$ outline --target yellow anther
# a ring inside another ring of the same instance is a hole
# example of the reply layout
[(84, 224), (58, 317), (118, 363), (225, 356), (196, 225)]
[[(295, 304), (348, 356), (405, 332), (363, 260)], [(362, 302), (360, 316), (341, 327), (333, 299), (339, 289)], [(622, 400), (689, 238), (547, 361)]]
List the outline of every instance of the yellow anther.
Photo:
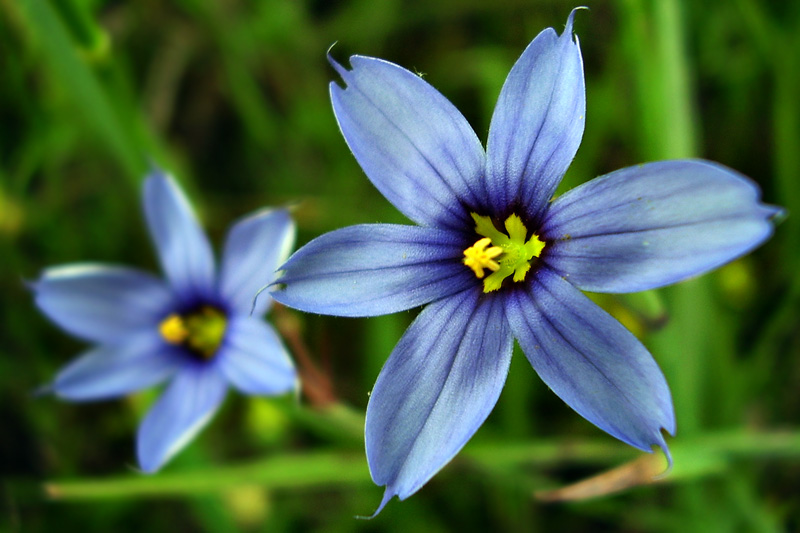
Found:
[(495, 271), (499, 270), (500, 266), (494, 259), (503, 253), (503, 249), (499, 247), (495, 246), (488, 248), (491, 243), (491, 239), (486, 237), (479, 240), (472, 246), (463, 251), (464, 255), (463, 263), (474, 271), (476, 275), (479, 279), (484, 277), (484, 269)]
[(472, 217), (476, 224), (475, 231), (484, 237), (464, 251), (464, 264), (472, 269), (480, 280), (484, 277), (484, 267), (493, 271), (484, 280), (484, 292), (488, 293), (500, 289), (504, 280), (513, 274), (513, 281), (518, 282), (523, 281), (531, 267), (531, 261), (542, 254), (545, 244), (535, 233), (526, 241), (527, 229), (519, 216), (513, 213), (504, 223), (507, 234), (500, 232), (488, 216), (482, 216), (472, 213)]
[(159, 331), (162, 337), (170, 344), (182, 344), (187, 338), (189, 333), (181, 316), (174, 313), (166, 317), (159, 325)]

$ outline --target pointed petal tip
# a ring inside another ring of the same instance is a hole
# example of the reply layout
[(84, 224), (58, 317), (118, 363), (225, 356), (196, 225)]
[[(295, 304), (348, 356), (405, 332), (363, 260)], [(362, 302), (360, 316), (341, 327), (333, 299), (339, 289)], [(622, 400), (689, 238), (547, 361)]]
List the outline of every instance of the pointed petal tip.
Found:
[(326, 57), (331, 61), (336, 62), (332, 60), (332, 51), (334, 47), (338, 44), (338, 41), (334, 41), (329, 47), (326, 52)]
[(39, 284), (41, 279), (44, 275), (44, 271), (39, 279), (30, 279), (20, 276), (19, 280), (25, 288), (27, 290), (33, 293), (36, 293)]
[(266, 285), (265, 285), (258, 289), (257, 293), (252, 297), (252, 301), (249, 313), (249, 316), (255, 316), (256, 307), (259, 302), (259, 297), (267, 290), (267, 296), (265, 297), (271, 298), (273, 290), (277, 290), (279, 288), (272, 289), (270, 288), (274, 286), (279, 282), (275, 281), (271, 283)]
[(136, 465), (132, 465), (132, 469), (139, 474), (148, 475), (152, 475), (158, 472), (163, 465), (165, 464), (166, 460), (152, 454), (145, 453), (138, 438), (137, 439), (137, 445), (136, 449), (137, 463)]
[[(345, 83), (347, 83), (347, 81), (350, 76), (350, 71), (334, 59), (332, 52), (333, 48), (338, 44), (338, 40), (329, 47), (326, 53), (326, 56), (329, 63), (340, 76)], [(332, 81), (331, 84), (331, 90), (334, 86), (341, 88), (336, 82)]]
[(564, 32), (562, 33), (562, 37), (566, 37), (571, 39), (573, 35), (573, 28), (575, 13), (580, 10), (585, 10), (589, 11), (591, 9), (587, 6), (578, 6), (573, 9), (570, 13), (568, 17)]
[(772, 222), (776, 226), (784, 222), (788, 218), (790, 214), (788, 210), (782, 207), (768, 204), (764, 204), (763, 207), (765, 212), (766, 218)]
[(167, 174), (161, 165), (158, 164), (156, 160), (152, 156), (146, 157), (148, 170), (147, 174), (144, 179), (157, 176), (163, 176)]
[(143, 458), (140, 458), (140, 463), (138, 468), (136, 468), (137, 473), (144, 475), (151, 475), (156, 474), (158, 470), (158, 466), (154, 464), (146, 464), (141, 462)]
[(156, 165), (151, 160), (149, 169), (144, 179), (143, 187), (146, 189), (155, 187), (159, 185), (163, 186), (165, 182), (170, 182), (173, 178), (169, 173), (162, 168)]
[(388, 485), (387, 485), (382, 499), (378, 507), (372, 515), (368, 516), (355, 516), (356, 519), (365, 520), (370, 520), (374, 518), (383, 510), (386, 505), (396, 494), (392, 491)]
[[(663, 453), (667, 463), (666, 467), (663, 472), (657, 475), (652, 479), (656, 480), (660, 480), (666, 477), (671, 471), (674, 465), (673, 458), (670, 451), (668, 446), (664, 440), (662, 435), (661, 443), (657, 444), (657, 446), (661, 451)], [(651, 450), (651, 453), (655, 451), (656, 450)]]
[(676, 423), (674, 411), (670, 401), (670, 408), (666, 415), (666, 420), (656, 421), (657, 428), (653, 436), (652, 441), (649, 445), (649, 449), (645, 447), (633, 445), (653, 454), (657, 448), (662, 451), (667, 461), (667, 467), (662, 475), (666, 475), (671, 470), (673, 463), (673, 459), (666, 440), (666, 435), (674, 436), (676, 432)]
[(665, 437), (667, 435), (674, 436), (676, 430), (675, 425), (674, 414), (668, 425), (661, 425), (658, 430), (653, 436), (653, 440), (649, 446), (634, 446), (653, 455), (659, 451), (663, 454), (666, 461), (666, 465), (663, 471), (653, 476), (653, 481), (657, 481), (662, 479), (670, 473), (674, 464), (673, 458)]
[(53, 383), (47, 383), (37, 387), (30, 393), (32, 398), (40, 398), (44, 396), (53, 395), (55, 394), (55, 388)]
[(124, 465), (126, 469), (133, 473), (142, 475), (146, 475), (149, 473), (144, 471), (143, 471), (139, 465), (131, 463), (127, 463)]

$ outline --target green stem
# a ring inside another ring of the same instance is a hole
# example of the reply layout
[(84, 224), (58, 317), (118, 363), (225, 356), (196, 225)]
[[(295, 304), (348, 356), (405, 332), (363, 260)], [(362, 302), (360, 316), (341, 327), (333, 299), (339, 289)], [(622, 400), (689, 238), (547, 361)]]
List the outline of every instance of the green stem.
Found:
[(680, 5), (677, 0), (660, 0), (655, 3), (654, 18), (658, 47), (661, 57), (660, 64), (660, 101), (654, 102), (663, 112), (663, 129), (661, 129), (661, 144), (664, 158), (682, 158), (697, 156), (697, 138), (690, 87), (690, 71), (685, 48), (685, 38), (683, 34)]
[[(336, 485), (368, 484), (371, 479), (362, 453), (335, 451), (318, 451), (275, 455), (268, 459), (245, 464), (185, 472), (165, 473), (152, 476), (124, 476), (94, 480), (52, 481), (44, 484), (43, 489), (48, 498), (62, 500), (81, 500), (194, 495), (220, 492), (241, 486), (257, 485), (267, 489), (297, 489)], [(596, 465), (606, 466), (634, 458), (638, 451), (605, 438), (570, 442), (559, 440), (509, 443), (504, 441), (475, 443), (467, 447), (457, 461), (472, 462), (490, 472), (525, 466), (553, 466), (567, 464)], [(723, 466), (728, 460), (778, 458), (795, 460), (800, 459), (800, 430), (756, 433), (742, 429), (702, 435), (689, 440), (674, 441), (672, 452), (683, 459), (715, 457)], [(697, 470), (694, 476), (710, 474), (709, 470)], [(675, 476), (674, 481), (681, 481), (692, 476)]]
[(262, 461), (202, 470), (149, 476), (123, 476), (98, 480), (50, 482), (44, 484), (43, 488), (47, 496), (53, 499), (71, 500), (76, 499), (107, 499), (172, 495), (189, 495), (215, 493), (243, 485), (257, 485), (270, 489), (284, 489), (341, 484), (368, 483), (370, 479), (362, 454), (324, 451), (307, 453), (281, 454)]

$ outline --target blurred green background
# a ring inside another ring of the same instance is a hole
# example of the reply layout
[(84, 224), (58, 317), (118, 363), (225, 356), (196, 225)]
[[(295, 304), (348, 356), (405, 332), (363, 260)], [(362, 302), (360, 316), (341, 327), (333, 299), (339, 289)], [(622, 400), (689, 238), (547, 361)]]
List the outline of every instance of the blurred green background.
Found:
[(150, 159), (178, 175), (216, 243), (233, 220), (261, 206), (294, 204), (300, 245), (323, 232), (353, 223), (406, 221), (369, 183), (342, 140), (329, 105), (327, 83), (337, 77), (324, 58), (329, 45), (340, 62), (356, 53), (384, 58), (416, 71), (453, 101), (485, 140), (494, 103), (508, 70), (529, 41), (546, 26), (562, 30), (572, 4), (554, 1), (493, 0), (216, 0), (0, 0), (0, 423), (0, 531), (413, 531), (679, 531), (728, 532), (800, 530), (800, 275), (800, 2), (636, 0), (593, 2), (575, 17), (586, 69), (587, 115), (585, 137), (564, 187), (640, 161), (680, 157), (709, 157), (747, 174), (763, 187), (765, 201), (786, 207), (791, 213), (764, 247), (713, 274), (644, 296), (597, 298), (644, 341), (664, 370), (673, 392), (678, 421), (677, 437), (669, 439), (677, 465), (661, 482), (594, 499), (544, 504), (533, 492), (558, 488), (643, 455), (599, 431), (567, 408), (542, 384), (520, 353), (515, 354), (508, 383), (492, 416), (458, 457), (417, 494), (401, 504), (394, 500), (375, 521), (359, 521), (352, 516), (372, 514), (383, 492), (369, 481), (360, 431), (368, 393), (386, 357), (416, 312), (366, 320), (310, 316), (279, 308), (273, 315), (303, 367), (310, 394), (301, 398), (261, 399), (231, 395), (212, 424), (156, 477), (134, 473), (134, 432), (155, 391), (116, 401), (77, 405), (31, 394), (85, 347), (39, 315), (24, 284), (47, 266), (89, 260), (157, 269), (139, 206), (139, 185)]

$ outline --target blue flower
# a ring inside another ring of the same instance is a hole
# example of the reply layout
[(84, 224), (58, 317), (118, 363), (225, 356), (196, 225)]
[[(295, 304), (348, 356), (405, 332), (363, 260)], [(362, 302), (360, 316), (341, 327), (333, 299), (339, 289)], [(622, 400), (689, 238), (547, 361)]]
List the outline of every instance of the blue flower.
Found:
[(572, 36), (573, 12), (561, 37), (552, 28), (544, 30), (530, 44), (509, 73), (492, 118), (486, 151), (460, 112), (424, 80), (397, 65), (374, 58), (353, 56), (350, 71), (331, 61), (347, 86), (329, 86), (334, 110), (345, 140), (370, 180), (391, 203), (418, 225), (369, 224), (342, 228), (313, 240), (288, 259), (273, 297), (284, 304), (308, 312), (345, 316), (373, 316), (427, 305), (403, 335), (379, 375), (369, 401), (366, 418), (366, 453), (374, 482), (387, 486), (379, 510), (396, 494), (402, 500), (418, 490), (459, 451), (492, 411), (504, 384), (515, 338), (541, 379), (576, 412), (615, 437), (646, 452), (659, 445), (668, 454), (662, 428), (674, 435), (675, 421), (669, 389), (658, 366), (643, 345), (617, 321), (582, 294), (581, 290), (620, 293), (658, 288), (706, 272), (748, 252), (770, 237), (777, 209), (759, 203), (759, 190), (749, 179), (715, 163), (696, 160), (663, 161), (626, 168), (595, 179), (553, 200), (553, 194), (578, 149), (584, 128), (585, 94), (581, 52)]
[(229, 385), (248, 395), (277, 395), (296, 389), (297, 379), (293, 364), (275, 331), (262, 319), (272, 300), (261, 296), (254, 306), (254, 298), (259, 289), (272, 281), (275, 268), (286, 258), (294, 240), (294, 227), (286, 209), (263, 210), (236, 222), (227, 236), (219, 272), (216, 267), (212, 249), (184, 195), (171, 178), (155, 170), (145, 181), (143, 189), (144, 211), (167, 280), (130, 268), (93, 264), (75, 264), (48, 269), (33, 285), (37, 305), (48, 317), (66, 331), (97, 345), (62, 370), (47, 388), (64, 400), (83, 401), (117, 397), (170, 380), (162, 396), (151, 408), (138, 430), (137, 453), (140, 466), (146, 472), (156, 471), (195, 436), (206, 425), (224, 399)]

